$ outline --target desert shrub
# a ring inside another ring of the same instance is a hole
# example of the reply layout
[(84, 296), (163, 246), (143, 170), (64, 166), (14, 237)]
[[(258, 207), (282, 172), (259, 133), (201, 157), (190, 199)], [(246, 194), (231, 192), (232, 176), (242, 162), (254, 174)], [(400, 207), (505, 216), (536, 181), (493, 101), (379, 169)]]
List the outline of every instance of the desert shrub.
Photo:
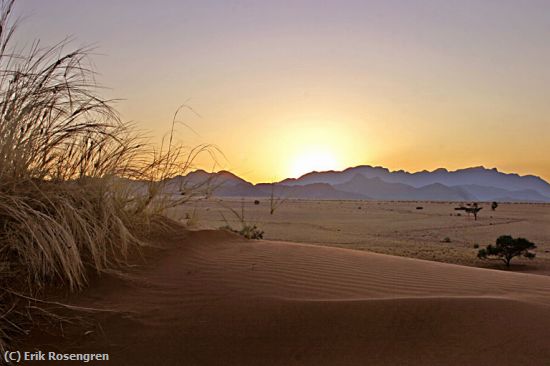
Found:
[(478, 251), (478, 258), (483, 259), (488, 259), (493, 258), (504, 262), (507, 267), (509, 267), (511, 260), (515, 257), (522, 256), (529, 259), (535, 258), (535, 253), (528, 251), (530, 250), (536, 249), (536, 245), (525, 238), (514, 238), (508, 235), (504, 235), (499, 237), (496, 241), (495, 245), (489, 245), (485, 248)]
[(240, 230), (237, 230), (232, 227), (228, 224), (224, 225), (219, 228), (221, 230), (227, 230), (238, 234), (248, 239), (254, 239), (258, 240), (263, 238), (264, 231), (259, 229), (256, 225), (244, 224)]
[(276, 209), (281, 205), (286, 202), (287, 199), (283, 197), (279, 196), (275, 193), (276, 188), (276, 184), (275, 183), (271, 183), (270, 204), (270, 215), (273, 215)]
[(56, 280), (66, 283), (73, 289), (85, 284), (84, 270), (88, 266), (100, 271), (127, 254), (129, 245), (140, 243), (135, 235), (134, 216), (139, 213), (140, 199), (127, 194), (130, 189), (122, 187), (125, 180), (136, 177), (139, 173), (137, 154), (141, 151), (138, 137), (131, 135), (129, 125), (122, 123), (108, 101), (97, 95), (92, 73), (87, 66), (87, 50), (79, 49), (66, 53), (64, 44), (41, 50), (36, 43), (27, 54), (19, 55), (8, 44), (15, 27), (7, 22), (14, 1), (2, 2), (0, 25), (0, 162), (0, 219), (2, 223), (0, 234), (0, 261), (9, 264), (10, 271), (3, 273), (2, 282), (20, 279), (31, 287), (40, 287), (50, 280)]
[(478, 249), (479, 248), (479, 244), (475, 243), (477, 244), (474, 244), (473, 247), (474, 249)]
[(240, 231), (239, 230), (239, 234), (248, 239), (258, 239), (256, 240), (263, 239), (263, 237), (264, 231), (259, 229), (256, 225), (244, 225)]
[(237, 233), (239, 231), (234, 230), (230, 225), (226, 224), (226, 225), (221, 226), (217, 229), (220, 230), (224, 230), (233, 232)]
[(451, 241), (452, 240), (448, 237), (446, 237), (441, 241), (445, 243), (450, 243)]
[(492, 211), (495, 211), (498, 206), (498, 204), (495, 200), (493, 203), (492, 201), (491, 207)]
[(260, 203), (260, 201), (259, 200), (255, 200), (254, 203), (255, 205), (259, 205)]
[(225, 229), (237, 233), (242, 236), (248, 239), (262, 239), (263, 237), (264, 231), (260, 230), (256, 225), (249, 223), (245, 217), (245, 206), (244, 201), (242, 198), (240, 210), (235, 209), (228, 205), (221, 202), (219, 203), (223, 208), (231, 213), (236, 219), (241, 228), (240, 230), (235, 230), (230, 224), (230, 222), (221, 211), (219, 212), (222, 218), (222, 220), (227, 224), (221, 227), (221, 229)]
[(193, 186), (184, 197), (175, 199), (163, 189), (167, 178), (184, 173), (196, 156), (208, 146), (187, 149), (172, 142), (173, 126), (169, 143), (156, 150), (136, 132), (132, 125), (121, 121), (111, 102), (99, 96), (87, 49), (65, 50), (70, 46), (65, 42), (43, 49), (37, 41), (26, 51), (10, 45), (15, 26), (10, 20), (14, 0), (1, 1), (0, 10), (0, 292), (0, 350), (13, 331), (21, 331), (22, 327), (9, 320), (13, 313), (28, 314), (27, 310), (14, 310), (17, 299), (37, 297), (42, 289), (51, 284), (65, 285), (73, 290), (86, 286), (88, 271), (102, 272), (124, 265), (130, 253), (145, 244), (143, 238), (148, 230), (160, 222), (157, 218), (166, 208), (186, 202), (199, 191)]
[(190, 214), (189, 212), (185, 214), (185, 226), (188, 228), (193, 228), (198, 226), (199, 222), (199, 217), (197, 212), (195, 208)]

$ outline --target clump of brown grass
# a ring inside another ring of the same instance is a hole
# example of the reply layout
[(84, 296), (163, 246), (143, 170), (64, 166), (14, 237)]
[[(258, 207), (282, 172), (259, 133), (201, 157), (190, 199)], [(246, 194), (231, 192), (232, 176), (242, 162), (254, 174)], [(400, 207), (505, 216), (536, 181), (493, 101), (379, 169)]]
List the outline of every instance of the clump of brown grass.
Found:
[(122, 122), (112, 106), (113, 101), (100, 98), (89, 61), (89, 49), (65, 50), (70, 45), (66, 41), (45, 49), (37, 41), (28, 49), (18, 51), (10, 44), (16, 25), (9, 20), (15, 0), (2, 0), (0, 11), (0, 350), (4, 348), (10, 333), (23, 330), (10, 319), (10, 315), (21, 313), (16, 304), (17, 293), (32, 298), (47, 285), (54, 283), (65, 285), (74, 290), (86, 285), (86, 273), (90, 270), (101, 272), (124, 264), (129, 253), (143, 244), (141, 234), (155, 222), (154, 218), (166, 208), (185, 203), (201, 192), (206, 186), (179, 187), (181, 194), (176, 198), (165, 189), (167, 179), (187, 171), (198, 154), (210, 150), (206, 144), (189, 150), (173, 143), (174, 126), (169, 136), (169, 142), (155, 151), (141, 135), (135, 133), (132, 125)]
[(234, 229), (228, 220), (225, 216), (222, 211), (219, 211), (223, 221), (226, 222), (224, 226), (219, 228), (223, 230), (228, 230), (236, 233), (248, 239), (263, 239), (264, 231), (258, 228), (256, 224), (249, 223), (245, 217), (245, 203), (244, 199), (241, 199), (241, 206), (240, 211), (231, 207), (230, 205), (219, 202), (222, 207), (227, 210), (237, 219), (240, 229)]

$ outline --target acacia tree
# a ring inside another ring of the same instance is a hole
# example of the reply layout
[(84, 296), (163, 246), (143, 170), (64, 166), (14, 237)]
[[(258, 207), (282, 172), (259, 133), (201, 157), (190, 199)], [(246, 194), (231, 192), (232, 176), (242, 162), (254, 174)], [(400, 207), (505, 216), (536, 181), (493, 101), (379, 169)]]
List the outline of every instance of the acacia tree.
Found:
[(472, 205), (468, 204), (468, 207), (460, 206), (461, 207), (456, 207), (455, 210), (460, 211), (458, 210), (464, 211), (469, 214), (473, 214), (475, 220), (477, 220), (477, 216), (479, 211), (482, 210), (482, 207), (479, 207), (477, 203), (473, 203)]
[(495, 246), (489, 245), (484, 249), (480, 249), (477, 256), (481, 259), (494, 259), (503, 261), (508, 268), (512, 259), (518, 256), (523, 256), (529, 259), (534, 259), (536, 254), (528, 251), (531, 250), (536, 249), (536, 245), (525, 238), (514, 238), (509, 235), (504, 235), (497, 238)]
[(476, 203), (475, 206), (466, 208), (466, 210), (465, 210), (468, 214), (472, 213), (474, 217), (474, 220), (477, 221), (477, 217), (478, 213), (482, 208), (483, 207), (478, 207)]

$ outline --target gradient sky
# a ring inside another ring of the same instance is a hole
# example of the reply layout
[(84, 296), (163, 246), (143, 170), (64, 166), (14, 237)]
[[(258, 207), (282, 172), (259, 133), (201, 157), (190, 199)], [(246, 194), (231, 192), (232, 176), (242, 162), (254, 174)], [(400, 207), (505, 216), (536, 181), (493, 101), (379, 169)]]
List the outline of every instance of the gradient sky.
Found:
[[(93, 58), (106, 95), (125, 99), (117, 104), (122, 116), (159, 138), (169, 129), (173, 112), (184, 102), (201, 115), (185, 112), (180, 117), (198, 133), (179, 127), (181, 141), (191, 145), (203, 142), (217, 145), (226, 154), (220, 165), (254, 182), (276, 180), (315, 169), (338, 169), (361, 164), (380, 165), (393, 169), (418, 170), (445, 167), (449, 169), (481, 165), (519, 174), (536, 174), (550, 180), (550, 1), (471, 0), (455, 1), (428, 0), (342, 1), (230, 1), (40, 0), (18, 0), (17, 12), (25, 16), (17, 39), (27, 43), (39, 37), (45, 45), (74, 35), (74, 46), (94, 44), (98, 54)], [(213, 164), (205, 158), (198, 163), (211, 170)]]

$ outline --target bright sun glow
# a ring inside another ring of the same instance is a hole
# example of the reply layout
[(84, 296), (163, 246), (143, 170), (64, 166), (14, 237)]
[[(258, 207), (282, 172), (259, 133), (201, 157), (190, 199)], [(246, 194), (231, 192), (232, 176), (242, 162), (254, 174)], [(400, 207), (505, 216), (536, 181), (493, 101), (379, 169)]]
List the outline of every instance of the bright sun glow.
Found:
[(325, 171), (338, 169), (338, 162), (334, 154), (328, 150), (320, 148), (316, 149), (311, 149), (298, 154), (291, 167), (291, 172), (293, 177), (298, 177), (306, 173), (313, 171)]

